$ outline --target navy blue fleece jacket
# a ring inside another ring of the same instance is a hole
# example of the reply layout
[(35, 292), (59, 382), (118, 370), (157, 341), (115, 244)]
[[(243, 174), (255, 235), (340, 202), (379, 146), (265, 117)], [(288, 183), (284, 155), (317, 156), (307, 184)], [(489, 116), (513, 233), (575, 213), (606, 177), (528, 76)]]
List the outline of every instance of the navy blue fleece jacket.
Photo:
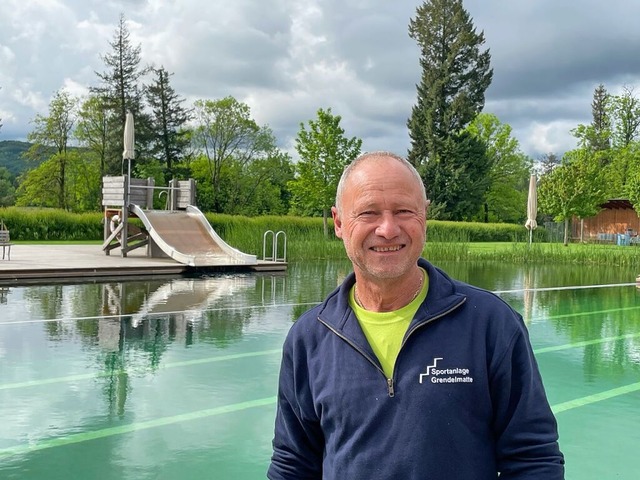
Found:
[(529, 341), (527, 329), (520, 315), (499, 298), (491, 293), (451, 279), (422, 258), (419, 263), (429, 274), (429, 292), (406, 333), (391, 379), (387, 379), (369, 345), (348, 302), (348, 293), (355, 280), (353, 274), (320, 305), (303, 314), (292, 327), (285, 342), (280, 376), (272, 462), (267, 473), (269, 479), (382, 480), (398, 479), (461, 480), (509, 479), (559, 480), (564, 478), (564, 459), (559, 449), (556, 421), (550, 409)]

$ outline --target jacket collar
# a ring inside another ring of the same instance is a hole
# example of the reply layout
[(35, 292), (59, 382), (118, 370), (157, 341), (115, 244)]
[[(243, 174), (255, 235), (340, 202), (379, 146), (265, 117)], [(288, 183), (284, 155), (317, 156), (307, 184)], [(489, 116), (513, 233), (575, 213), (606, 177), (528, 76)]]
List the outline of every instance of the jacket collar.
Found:
[[(435, 319), (458, 306), (465, 301), (465, 295), (457, 291), (456, 283), (447, 274), (421, 257), (418, 262), (419, 266), (426, 270), (429, 280), (429, 286), (427, 297), (418, 310), (408, 329), (410, 331), (417, 326)], [(350, 273), (339, 287), (327, 297), (321, 306), (318, 318), (330, 328), (364, 350), (372, 352), (349, 303), (349, 293), (355, 282), (355, 273)]]

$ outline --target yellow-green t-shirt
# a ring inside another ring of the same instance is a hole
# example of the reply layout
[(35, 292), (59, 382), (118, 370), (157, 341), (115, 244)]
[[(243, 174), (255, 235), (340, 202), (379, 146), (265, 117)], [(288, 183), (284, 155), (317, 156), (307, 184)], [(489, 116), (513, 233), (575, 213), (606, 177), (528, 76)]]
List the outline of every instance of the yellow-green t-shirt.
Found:
[(360, 307), (355, 300), (354, 291), (355, 287), (351, 289), (349, 300), (361, 327), (372, 349), (379, 361), (387, 378), (392, 378), (393, 370), (403, 339), (409, 325), (420, 305), (426, 297), (428, 290), (428, 277), (423, 269), (424, 280), (421, 290), (414, 300), (401, 309), (389, 312), (373, 312)]

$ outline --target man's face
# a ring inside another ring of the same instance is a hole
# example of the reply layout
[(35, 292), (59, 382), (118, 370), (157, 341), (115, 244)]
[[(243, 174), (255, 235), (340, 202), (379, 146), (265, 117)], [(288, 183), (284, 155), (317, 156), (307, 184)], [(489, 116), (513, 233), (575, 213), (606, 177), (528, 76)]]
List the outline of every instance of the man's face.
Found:
[(336, 235), (343, 240), (347, 254), (354, 265), (354, 269), (359, 276), (371, 279), (389, 279), (398, 278), (409, 272), (415, 265), (422, 252), (425, 242), (426, 206), (422, 192), (422, 186), (406, 167), (398, 161), (383, 157), (370, 159), (357, 166), (348, 178), (345, 186), (339, 213), (335, 206), (332, 213)]

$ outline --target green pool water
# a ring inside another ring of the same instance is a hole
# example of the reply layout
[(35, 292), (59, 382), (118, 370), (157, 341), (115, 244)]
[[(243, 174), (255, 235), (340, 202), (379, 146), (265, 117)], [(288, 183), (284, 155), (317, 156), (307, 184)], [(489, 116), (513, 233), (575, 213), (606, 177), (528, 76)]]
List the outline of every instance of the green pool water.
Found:
[[(285, 275), (227, 275), (120, 282), (9, 287), (0, 292), (0, 479), (263, 479), (270, 456), (280, 349), (285, 335), (296, 317), (331, 291), (350, 270), (344, 262), (292, 265)], [(453, 276), (494, 291), (523, 313), (560, 430), (560, 442), (567, 461), (567, 479), (637, 479), (640, 469), (640, 291), (633, 283), (634, 273), (622, 270), (551, 267), (527, 269), (516, 266), (471, 264), (443, 265)]]

